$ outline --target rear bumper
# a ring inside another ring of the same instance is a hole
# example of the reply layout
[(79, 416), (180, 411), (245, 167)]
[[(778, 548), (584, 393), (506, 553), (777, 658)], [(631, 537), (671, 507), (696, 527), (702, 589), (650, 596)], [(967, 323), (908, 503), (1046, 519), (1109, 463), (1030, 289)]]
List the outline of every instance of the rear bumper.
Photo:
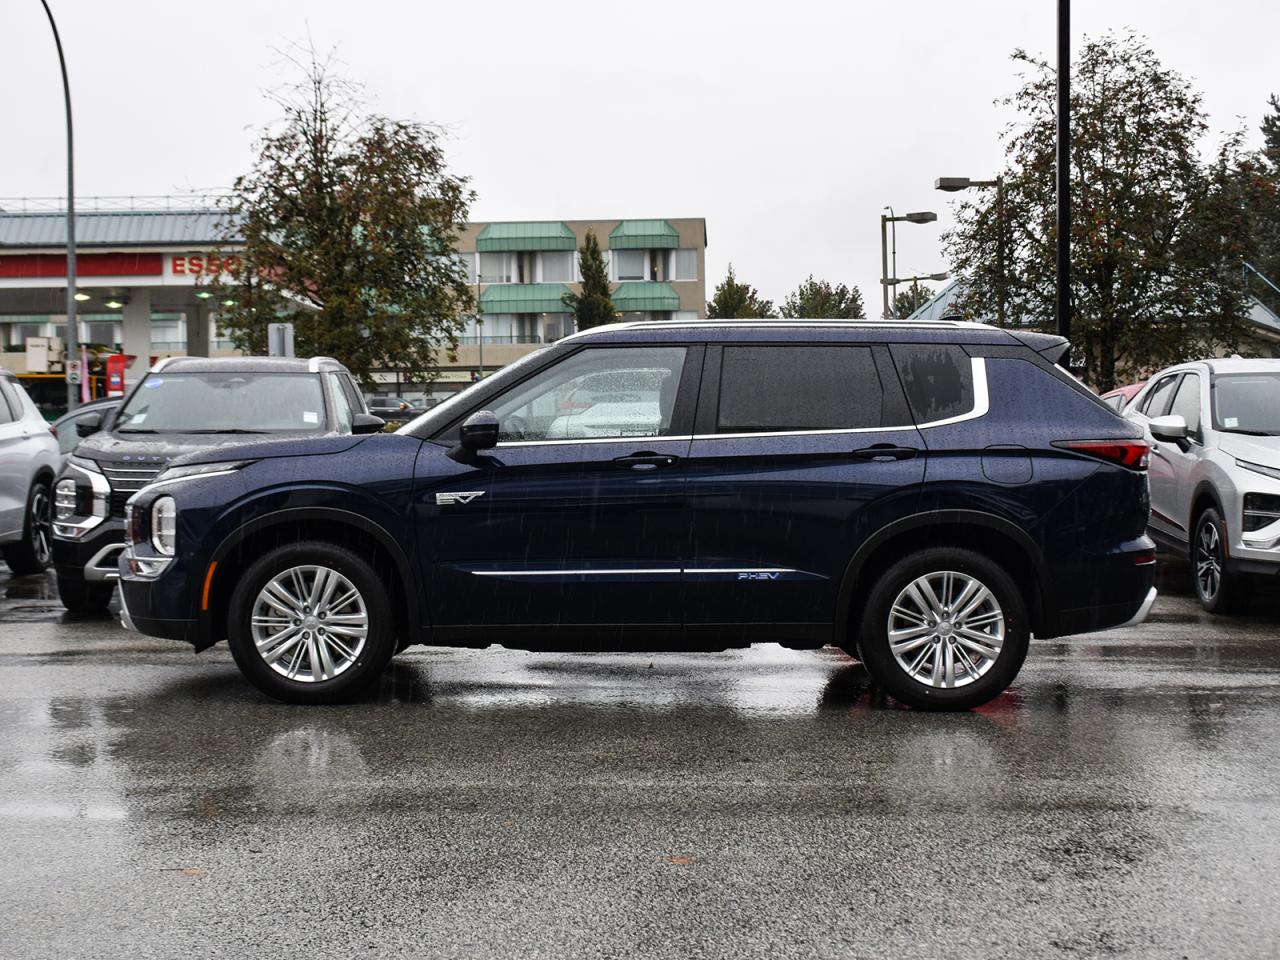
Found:
[(1060, 603), (1069, 596), (1073, 602), (1047, 614), (1042, 628), (1036, 631), (1036, 636), (1046, 638), (1085, 633), (1141, 623), (1149, 613), (1156, 596), (1154, 585), (1156, 566), (1155, 561), (1137, 562), (1148, 556), (1154, 557), (1154, 542), (1142, 536), (1103, 553), (1084, 557), (1083, 562), (1057, 574), (1056, 593)]

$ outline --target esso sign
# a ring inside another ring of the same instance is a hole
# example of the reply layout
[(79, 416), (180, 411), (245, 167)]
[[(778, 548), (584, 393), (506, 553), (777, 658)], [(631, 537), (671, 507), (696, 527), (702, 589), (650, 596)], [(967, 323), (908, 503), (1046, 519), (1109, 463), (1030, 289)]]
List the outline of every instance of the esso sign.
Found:
[(225, 272), (234, 275), (240, 271), (241, 261), (238, 256), (221, 256), (216, 253), (202, 254), (176, 255), (172, 257), (172, 272), (176, 275), (189, 275), (194, 276), (219, 274)]

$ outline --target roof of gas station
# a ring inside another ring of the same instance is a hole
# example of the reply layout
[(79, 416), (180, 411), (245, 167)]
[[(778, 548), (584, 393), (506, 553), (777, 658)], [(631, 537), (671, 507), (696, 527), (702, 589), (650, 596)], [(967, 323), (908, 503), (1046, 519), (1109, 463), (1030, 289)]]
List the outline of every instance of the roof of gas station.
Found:
[[(185, 211), (110, 211), (78, 212), (76, 216), (76, 240), (78, 248), (177, 247), (201, 246), (236, 241), (230, 229), (231, 219), (226, 213), (211, 208)], [(13, 248), (33, 248), (66, 247), (66, 212), (13, 212), (0, 210), (0, 253)]]

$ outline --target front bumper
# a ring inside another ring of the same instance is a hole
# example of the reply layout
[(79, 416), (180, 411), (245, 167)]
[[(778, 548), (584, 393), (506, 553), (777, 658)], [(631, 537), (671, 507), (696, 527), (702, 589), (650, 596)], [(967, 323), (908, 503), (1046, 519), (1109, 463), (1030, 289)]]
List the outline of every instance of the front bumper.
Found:
[(86, 533), (82, 539), (72, 540), (56, 536), (52, 540), (53, 563), (58, 577), (66, 580), (113, 581), (118, 577), (118, 562), (124, 547), (124, 522), (117, 518), (112, 518)]
[(122, 624), (127, 628), (146, 635), (187, 642), (200, 650), (210, 645), (202, 621), (185, 618), (173, 618), (162, 615), (168, 611), (158, 601), (161, 595), (157, 590), (157, 580), (134, 578), (127, 576), (120, 577), (121, 615)]

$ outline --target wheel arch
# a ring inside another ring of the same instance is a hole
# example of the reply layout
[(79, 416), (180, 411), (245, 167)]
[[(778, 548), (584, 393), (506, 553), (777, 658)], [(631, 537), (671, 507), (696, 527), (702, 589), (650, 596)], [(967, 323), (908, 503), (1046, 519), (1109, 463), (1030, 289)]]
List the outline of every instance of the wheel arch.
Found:
[(841, 581), (833, 630), (834, 644), (846, 648), (874, 582), (865, 572), (883, 570), (903, 556), (927, 547), (952, 546), (971, 549), (1004, 564), (1024, 595), (1033, 631), (1042, 630), (1054, 605), (1051, 579), (1048, 574), (1042, 550), (1026, 532), (1010, 521), (998, 516), (980, 511), (950, 509), (924, 512), (901, 519), (884, 527), (860, 546), (849, 562)]
[(212, 645), (226, 636), (227, 603), (240, 574), (265, 550), (291, 541), (320, 540), (349, 548), (388, 574), (392, 605), (397, 615), (401, 648), (418, 641), (425, 621), (416, 584), (416, 571), (405, 552), (393, 535), (379, 524), (362, 515), (333, 507), (307, 506), (280, 510), (244, 523), (225, 538), (214, 551), (201, 575), (193, 601), (197, 617), (208, 620), (209, 626), (198, 649)]

